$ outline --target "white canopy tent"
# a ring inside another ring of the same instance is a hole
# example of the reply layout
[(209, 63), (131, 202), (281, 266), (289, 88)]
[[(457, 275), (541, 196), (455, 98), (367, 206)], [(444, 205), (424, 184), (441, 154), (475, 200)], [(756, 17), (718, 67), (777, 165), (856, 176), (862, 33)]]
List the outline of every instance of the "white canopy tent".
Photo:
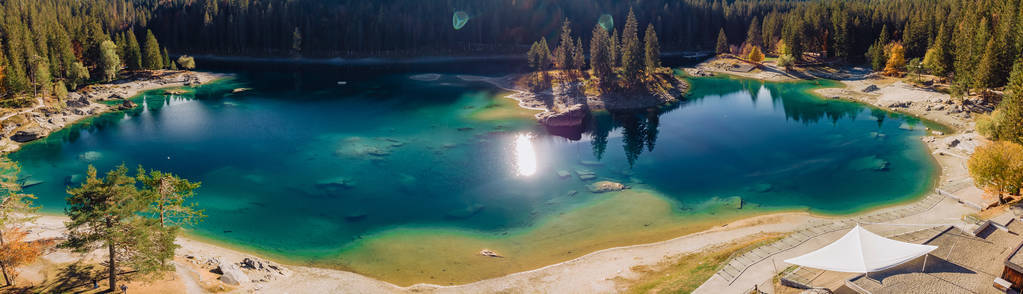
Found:
[(788, 263), (813, 268), (839, 272), (866, 273), (884, 270), (925, 255), (937, 248), (936, 246), (916, 244), (898, 241), (882, 237), (869, 231), (857, 225), (840, 239), (822, 248), (804, 255), (785, 260)]

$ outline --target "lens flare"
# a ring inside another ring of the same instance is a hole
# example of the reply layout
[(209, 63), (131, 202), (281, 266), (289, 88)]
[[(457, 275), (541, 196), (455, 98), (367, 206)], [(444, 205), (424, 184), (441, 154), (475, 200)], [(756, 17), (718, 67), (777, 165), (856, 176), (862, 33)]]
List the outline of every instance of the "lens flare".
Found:
[(456, 11), (453, 16), (452, 19), (453, 28), (456, 30), (460, 30), (462, 28), (466, 25), (470, 18), (468, 14), (466, 12), (462, 11)]
[(515, 154), (517, 175), (522, 176), (530, 176), (536, 173), (537, 165), (536, 157), (531, 138), (528, 134), (519, 134), (515, 140)]
[(599, 17), (598, 22), (598, 23), (601, 27), (607, 31), (612, 31), (614, 28), (614, 24), (613, 17), (608, 14), (604, 14)]

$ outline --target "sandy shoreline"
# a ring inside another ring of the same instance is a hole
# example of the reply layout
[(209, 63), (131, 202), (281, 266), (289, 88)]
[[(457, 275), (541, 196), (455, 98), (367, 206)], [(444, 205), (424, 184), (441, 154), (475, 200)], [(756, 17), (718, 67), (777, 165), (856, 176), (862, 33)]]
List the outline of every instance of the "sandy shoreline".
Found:
[[(639, 275), (630, 269), (639, 265), (654, 265), (675, 256), (730, 242), (764, 232), (791, 232), (804, 226), (809, 221), (829, 218), (805, 213), (772, 213), (737, 220), (721, 226), (659, 242), (611, 248), (589, 253), (577, 258), (531, 270), (461, 285), (445, 286), (422, 284), (403, 287), (347, 271), (301, 266), (285, 266), (289, 271), (288, 276), (263, 282), (245, 283), (238, 287), (224, 286), (216, 280), (217, 275), (208, 273), (208, 268), (188, 261), (216, 257), (234, 264), (256, 255), (184, 237), (178, 237), (179, 248), (177, 261), (182, 293), (216, 286), (233, 292), (265, 291), (269, 293), (351, 292), (362, 293), (484, 293), (507, 292), (584, 293), (605, 293), (622, 291), (621, 279), (628, 280)], [(924, 106), (942, 97), (922, 97), (909, 88), (901, 88), (897, 81), (883, 84), (879, 95), (860, 91), (867, 85), (882, 82), (865, 78), (841, 80), (847, 87), (814, 90), (817, 94), (829, 98), (847, 99), (888, 109), (888, 103), (900, 103), (904, 99), (915, 99), (917, 106), (898, 110), (945, 124), (956, 130), (958, 134), (923, 138), (930, 151), (936, 154), (966, 154), (982, 140), (972, 131), (973, 125), (968, 116), (949, 114)], [(30, 239), (58, 237), (62, 235), (65, 216), (43, 215), (28, 228), (33, 231)], [(966, 157), (942, 156), (936, 159), (943, 172), (938, 179), (939, 186), (962, 178), (961, 167)], [(760, 76), (742, 74), (738, 76), (774, 81), (790, 81), (797, 78), (777, 74)], [(48, 255), (47, 259), (69, 262), (73, 255), (58, 250)], [(142, 91), (175, 85), (151, 85), (136, 87), (127, 98)], [(951, 147), (949, 143), (954, 139), (960, 142)], [(208, 76), (208, 82), (221, 76)], [(486, 81), (496, 85), (501, 81)]]

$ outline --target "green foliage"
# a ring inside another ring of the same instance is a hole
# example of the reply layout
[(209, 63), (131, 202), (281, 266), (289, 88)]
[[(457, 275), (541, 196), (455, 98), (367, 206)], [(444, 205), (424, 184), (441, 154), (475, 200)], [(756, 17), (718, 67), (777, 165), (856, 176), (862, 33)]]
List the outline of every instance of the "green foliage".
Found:
[(128, 70), (138, 70), (143, 68), (143, 58), (141, 48), (136, 38), (134, 31), (130, 30), (126, 34), (126, 40), (123, 49), (125, 53), (123, 55), (125, 59), (124, 60), (125, 65)]
[(581, 38), (576, 38), (576, 42), (573, 48), (572, 61), (572, 68), (576, 70), (580, 70), (585, 67), (586, 61), (585, 57), (584, 48), (581, 41)]
[(572, 61), (574, 50), (573, 38), (571, 36), (570, 20), (565, 19), (562, 25), (559, 44), (556, 48), (553, 55), (555, 66), (561, 69), (568, 69), (572, 67)]
[(661, 66), (660, 53), (660, 48), (656, 32), (652, 24), (648, 24), (647, 28), (644, 35), (645, 51), (645, 65), (647, 73), (651, 73)]
[(170, 68), (172, 64), (167, 48), (163, 48), (162, 53), (162, 62), (163, 68)]
[(621, 57), (621, 65), (623, 74), (623, 78), (627, 85), (635, 85), (638, 83), (642, 66), (640, 43), (638, 35), (638, 24), (635, 15), (631, 9), (625, 24), (622, 38)]
[(121, 63), (116, 51), (116, 47), (113, 42), (106, 40), (100, 44), (100, 55), (98, 67), (100, 68), (101, 74), (101, 80), (107, 82), (111, 81), (116, 78)]
[(867, 58), (870, 62), (871, 66), (875, 71), (882, 71), (888, 59), (886, 47), (888, 44), (888, 35), (887, 26), (884, 26), (879, 37), (876, 40), (868, 49), (867, 54)]
[(147, 30), (146, 34), (145, 47), (142, 53), (143, 64), (143, 68), (151, 70), (163, 69), (163, 56), (160, 49), (160, 46), (156, 38), (153, 34), (151, 30)]
[(721, 28), (717, 36), (716, 47), (716, 53), (721, 54), (730, 52), (730, 50), (726, 34), (725, 33), (724, 28)]
[(1006, 90), (1006, 94), (996, 109), (999, 115), (992, 114), (990, 125), (994, 126), (993, 130), (997, 132), (997, 136), (988, 136), (994, 137), (1000, 140), (1006, 140), (1020, 144), (1023, 144), (1023, 59), (1017, 61), (1013, 67)]
[(593, 28), (590, 44), (590, 67), (593, 71), (594, 75), (600, 80), (603, 86), (611, 78), (612, 70), (613, 55), (611, 51), (613, 47), (610, 43), (612, 40), (608, 37), (607, 32), (598, 24)]
[(71, 65), (71, 68), (68, 77), (68, 86), (72, 89), (76, 89), (83, 83), (90, 78), (90, 74), (87, 68), (80, 62), (76, 62)]
[(754, 17), (750, 23), (749, 27), (747, 31), (747, 36), (745, 42), (746, 43), (752, 46), (756, 46), (758, 47), (763, 46), (762, 37), (762, 32), (760, 28), (761, 22), (758, 17)]
[(777, 61), (779, 66), (781, 66), (786, 69), (790, 69), (795, 63), (795, 57), (789, 54), (782, 54), (778, 57)]
[(71, 220), (66, 225), (69, 239), (62, 245), (77, 252), (90, 252), (99, 247), (106, 247), (109, 289), (115, 292), (117, 275), (121, 268), (130, 268), (135, 276), (146, 278), (156, 277), (158, 273), (172, 269), (166, 262), (172, 259), (177, 246), (173, 243), (181, 224), (192, 223), (203, 215), (184, 203), (194, 195), (193, 191), (200, 184), (188, 182), (173, 175), (155, 171), (147, 172), (140, 167), (137, 175), (132, 177), (125, 166), (121, 165), (100, 178), (95, 167), (89, 166), (86, 179), (79, 187), (69, 188), (65, 212)]
[(617, 29), (615, 29), (610, 36), (608, 42), (610, 58), (610, 65), (612, 68), (621, 66), (620, 62), (621, 52), (621, 44)]
[(68, 95), (68, 91), (63, 81), (56, 81), (58, 82), (54, 83), (53, 90), (54, 96), (60, 100), (58, 101), (64, 101), (67, 99)]

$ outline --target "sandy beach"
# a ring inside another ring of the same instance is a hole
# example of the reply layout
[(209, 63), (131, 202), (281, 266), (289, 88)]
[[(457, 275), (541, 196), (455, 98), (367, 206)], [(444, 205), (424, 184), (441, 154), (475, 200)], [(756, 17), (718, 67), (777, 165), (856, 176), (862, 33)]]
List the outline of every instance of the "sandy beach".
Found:
[[(209, 272), (220, 263), (244, 263), (245, 259), (257, 260), (267, 264), (271, 262), (248, 253), (180, 236), (176, 242), (181, 246), (175, 260), (176, 271), (169, 277), (156, 283), (174, 289), (164, 293), (200, 293), (209, 291), (287, 293), (605, 293), (624, 291), (628, 281), (642, 274), (633, 270), (638, 266), (653, 266), (681, 255), (732, 242), (758, 234), (791, 232), (806, 226), (810, 221), (827, 221), (835, 218), (816, 216), (805, 213), (775, 213), (742, 219), (699, 232), (660, 242), (604, 249), (567, 261), (527, 271), (461, 285), (445, 286), (422, 284), (402, 287), (348, 271), (291, 265), (274, 265), (286, 270), (275, 271), (244, 269), (245, 274), (254, 281), (234, 286), (219, 282), (219, 275)], [(952, 112), (947, 108), (937, 109), (948, 100), (948, 95), (913, 87), (900, 82), (849, 71), (849, 77), (838, 79), (845, 84), (845, 88), (816, 89), (816, 93), (827, 99), (848, 99), (929, 119), (954, 128), (955, 134), (936, 133), (922, 139), (933, 153), (941, 169), (939, 188), (959, 187), (970, 178), (965, 171), (965, 159), (983, 139), (975, 133), (968, 112)], [(926, 214), (904, 221), (923, 222), (944, 222), (971, 210), (962, 203), (972, 203), (981, 207), (988, 200), (970, 181), (969, 188), (955, 189), (954, 194), (963, 199), (944, 201)], [(87, 261), (94, 260), (94, 254), (77, 255), (63, 250), (55, 250), (45, 255), (40, 265), (27, 266), (23, 271), (22, 278), (30, 282), (42, 282), (54, 265), (71, 263), (81, 258)], [(65, 216), (43, 215), (27, 227), (31, 232), (30, 239), (62, 238)], [(145, 90), (180, 85), (144, 82), (124, 85), (115, 85), (101, 93), (116, 94), (129, 97)], [(735, 75), (771, 81), (790, 81), (798, 78), (771, 69)], [(711, 293), (739, 289), (748, 285), (715, 284), (713, 277), (700, 291)], [(770, 280), (770, 270), (754, 271), (743, 279), (759, 283), (765, 277)], [(201, 82), (221, 78), (217, 75), (196, 73)], [(695, 68), (705, 71), (732, 74), (703, 64)], [(880, 88), (869, 92), (861, 91), (871, 84)], [(86, 116), (67, 118), (65, 125)], [(4, 137), (3, 144), (14, 143)]]

